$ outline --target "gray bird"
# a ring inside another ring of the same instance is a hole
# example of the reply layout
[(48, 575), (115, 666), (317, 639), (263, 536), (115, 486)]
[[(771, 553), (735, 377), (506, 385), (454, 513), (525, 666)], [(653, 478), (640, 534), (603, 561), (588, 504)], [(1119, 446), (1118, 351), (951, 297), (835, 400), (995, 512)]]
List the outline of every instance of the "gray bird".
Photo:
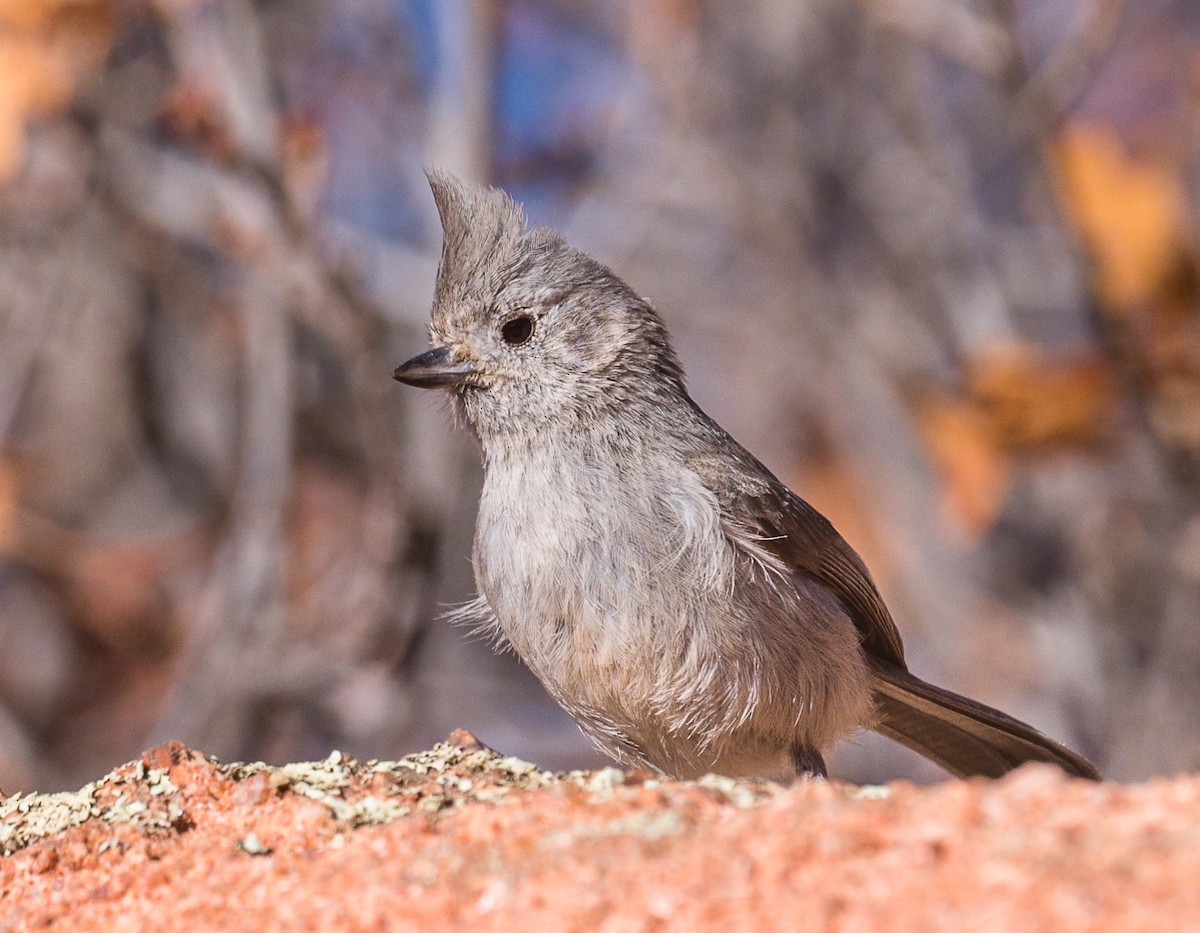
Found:
[(446, 389), (481, 447), (485, 473), (472, 559), (480, 595), (459, 617), (487, 628), (514, 650), (593, 741), (616, 760), (686, 779), (709, 773), (782, 780), (825, 772), (823, 753), (855, 730), (873, 729), (919, 752), (955, 775), (999, 776), (1027, 761), (1053, 762), (1070, 774), (1098, 780), (1098, 771), (1082, 757), (1004, 713), (925, 682), (907, 670), (899, 633), (862, 560), (823, 516), (784, 485), (694, 403), (660, 315), (608, 269), (544, 228), (527, 231), (522, 210), (500, 189), (469, 191), (448, 172), (430, 171), (429, 179), (445, 233), (429, 332), (434, 346), (395, 369), (394, 378), (413, 386)]

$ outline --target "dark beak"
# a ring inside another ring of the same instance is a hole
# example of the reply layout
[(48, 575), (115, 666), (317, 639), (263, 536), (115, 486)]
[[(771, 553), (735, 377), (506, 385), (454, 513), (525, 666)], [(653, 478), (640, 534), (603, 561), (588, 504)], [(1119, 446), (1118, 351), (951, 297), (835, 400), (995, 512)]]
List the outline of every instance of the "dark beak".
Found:
[(393, 377), (400, 382), (423, 388), (442, 388), (462, 385), (477, 372), (474, 364), (467, 360), (454, 361), (450, 347), (435, 347), (405, 362), (394, 371)]

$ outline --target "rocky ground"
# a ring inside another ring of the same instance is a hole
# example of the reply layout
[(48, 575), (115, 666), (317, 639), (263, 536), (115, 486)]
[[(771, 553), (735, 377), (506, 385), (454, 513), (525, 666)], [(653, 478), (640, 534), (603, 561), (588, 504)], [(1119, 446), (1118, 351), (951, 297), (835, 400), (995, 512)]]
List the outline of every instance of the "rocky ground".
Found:
[(287, 765), (221, 764), (178, 744), (158, 747), (76, 793), (0, 798), (0, 931), (53, 927), (81, 931), (322, 929), (327, 930), (536, 929), (559, 930), (1120, 930), (1200, 928), (1200, 778), (1188, 777), (1130, 786), (1069, 781), (1050, 768), (1029, 766), (1000, 782), (956, 781), (925, 788), (902, 784), (864, 788), (807, 780), (789, 788), (717, 778), (681, 783), (611, 770), (555, 775), (489, 751), (463, 732), (441, 746), (396, 762), (360, 762), (335, 754), (323, 762)]

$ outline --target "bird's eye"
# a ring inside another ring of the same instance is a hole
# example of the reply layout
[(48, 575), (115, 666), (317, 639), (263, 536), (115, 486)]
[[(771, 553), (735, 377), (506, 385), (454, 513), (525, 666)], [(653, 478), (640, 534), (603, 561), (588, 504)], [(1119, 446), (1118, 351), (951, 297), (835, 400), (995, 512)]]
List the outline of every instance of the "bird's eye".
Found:
[(504, 323), (501, 328), (501, 336), (505, 343), (511, 346), (519, 346), (528, 342), (534, 331), (534, 321), (532, 317), (527, 315), (522, 315), (511, 319)]

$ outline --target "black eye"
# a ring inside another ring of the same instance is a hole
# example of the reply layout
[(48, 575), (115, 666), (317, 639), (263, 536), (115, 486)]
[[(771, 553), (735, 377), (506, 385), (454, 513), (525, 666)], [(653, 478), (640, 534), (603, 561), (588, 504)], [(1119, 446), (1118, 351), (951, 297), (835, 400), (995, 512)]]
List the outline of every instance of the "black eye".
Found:
[(534, 328), (534, 319), (526, 314), (509, 320), (501, 326), (501, 336), (504, 342), (512, 346), (518, 346), (524, 344), (531, 338)]

